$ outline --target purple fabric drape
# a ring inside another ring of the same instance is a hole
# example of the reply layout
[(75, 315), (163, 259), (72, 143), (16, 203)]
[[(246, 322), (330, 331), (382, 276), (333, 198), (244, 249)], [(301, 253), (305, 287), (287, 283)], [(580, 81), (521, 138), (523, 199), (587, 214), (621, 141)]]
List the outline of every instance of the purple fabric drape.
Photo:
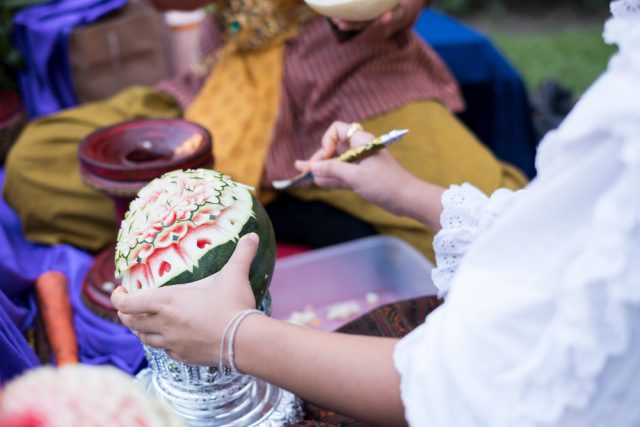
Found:
[[(56, 270), (65, 274), (69, 281), (72, 304), (74, 311), (74, 322), (79, 344), (81, 362), (89, 364), (110, 364), (116, 366), (129, 373), (135, 373), (145, 364), (142, 348), (138, 340), (124, 327), (97, 317), (83, 305), (81, 298), (82, 281), (93, 261), (90, 255), (69, 245), (60, 245), (50, 246), (31, 243), (24, 238), (18, 218), (4, 200), (0, 198), (0, 382), (6, 381), (24, 370), (38, 365), (38, 360), (26, 341), (22, 332), (33, 325), (36, 309), (33, 293), (33, 285), (36, 278), (42, 273), (49, 270)], [(0, 188), (4, 182), (4, 170), (0, 168)]]
[(128, 0), (55, 0), (44, 4), (26, 8), (14, 15), (13, 42), (24, 58), (26, 65), (19, 75), (20, 90), (30, 116), (35, 117), (56, 112), (60, 109), (73, 106), (77, 104), (72, 81), (68, 51), (68, 41), (73, 28), (91, 23), (111, 12), (119, 9), (125, 5)]
[(23, 337), (19, 327), (29, 322), (24, 322), (31, 317), (31, 310), (14, 305), (4, 293), (0, 290), (0, 383), (10, 379), (24, 370), (38, 365), (38, 359), (29, 346)]

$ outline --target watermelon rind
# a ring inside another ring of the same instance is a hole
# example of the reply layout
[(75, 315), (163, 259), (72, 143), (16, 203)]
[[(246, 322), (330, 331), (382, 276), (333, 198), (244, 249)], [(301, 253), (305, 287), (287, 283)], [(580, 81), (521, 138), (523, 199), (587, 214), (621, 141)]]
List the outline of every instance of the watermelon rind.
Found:
[(115, 256), (116, 276), (121, 278), (123, 286), (130, 292), (136, 292), (140, 290), (193, 282), (215, 274), (225, 265), (233, 253), (238, 241), (243, 235), (254, 232), (259, 236), (260, 242), (256, 256), (251, 265), (249, 279), (258, 305), (267, 292), (275, 263), (275, 237), (270, 219), (261, 204), (251, 192), (249, 187), (234, 182), (227, 176), (212, 170), (197, 169), (184, 171), (173, 171), (153, 181), (143, 188), (136, 199), (132, 202), (119, 230)]

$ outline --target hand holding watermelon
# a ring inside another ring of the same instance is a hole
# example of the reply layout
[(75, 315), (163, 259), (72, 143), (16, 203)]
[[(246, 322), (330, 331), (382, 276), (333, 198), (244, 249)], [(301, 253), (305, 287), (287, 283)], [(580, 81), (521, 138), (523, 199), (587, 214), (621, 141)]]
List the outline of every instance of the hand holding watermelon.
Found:
[[(169, 357), (192, 366), (216, 366), (222, 356), (222, 363), (230, 367), (230, 359), (241, 373), (256, 377), (310, 400), (360, 419), (381, 421), (393, 418), (395, 426), (402, 417), (402, 406), (397, 392), (390, 397), (383, 391), (398, 388), (398, 374), (391, 362), (396, 340), (370, 337), (357, 337), (314, 330), (263, 316), (238, 317), (259, 304), (268, 287), (274, 263), (275, 252), (273, 231), (263, 209), (245, 188), (214, 171), (172, 172), (144, 189), (123, 222), (119, 238), (116, 264), (124, 285), (112, 294), (112, 301), (125, 325), (133, 329), (146, 345), (167, 350)], [(237, 319), (227, 336), (226, 351), (219, 352), (226, 327), (233, 319)], [(380, 398), (371, 406), (370, 390)], [(355, 379), (345, 382), (346, 377)]]
[(204, 366), (215, 366), (218, 362), (220, 341), (226, 325), (237, 313), (250, 308), (255, 308), (255, 299), (248, 279), (250, 266), (256, 254), (259, 242), (257, 236), (252, 233), (241, 238), (232, 256), (222, 270), (210, 277), (191, 283), (178, 286), (163, 287), (142, 292), (128, 293), (121, 287), (117, 288), (112, 295), (112, 302), (117, 309), (122, 323), (134, 330), (143, 343), (153, 347), (165, 349), (171, 358), (190, 364)]
[(122, 222), (116, 249), (116, 275), (122, 278), (122, 288), (113, 293), (112, 300), (124, 324), (136, 331), (142, 342), (152, 347), (167, 349), (172, 357), (190, 364), (217, 364), (217, 344), (226, 324), (236, 313), (259, 305), (268, 290), (275, 262), (275, 238), (271, 223), (264, 209), (246, 186), (233, 182), (229, 177), (212, 170), (198, 169), (170, 172), (151, 182), (140, 191)]

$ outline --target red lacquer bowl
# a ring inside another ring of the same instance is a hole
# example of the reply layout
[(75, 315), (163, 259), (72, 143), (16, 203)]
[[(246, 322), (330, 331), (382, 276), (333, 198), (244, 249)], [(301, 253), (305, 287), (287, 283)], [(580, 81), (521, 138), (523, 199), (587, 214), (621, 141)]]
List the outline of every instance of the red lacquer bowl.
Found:
[(212, 140), (208, 131), (199, 125), (180, 119), (145, 119), (126, 122), (100, 129), (90, 134), (80, 143), (79, 150), (80, 167), (83, 179), (91, 186), (111, 194), (123, 195), (128, 194), (133, 196), (147, 183), (167, 172), (178, 169), (188, 169), (213, 166)]

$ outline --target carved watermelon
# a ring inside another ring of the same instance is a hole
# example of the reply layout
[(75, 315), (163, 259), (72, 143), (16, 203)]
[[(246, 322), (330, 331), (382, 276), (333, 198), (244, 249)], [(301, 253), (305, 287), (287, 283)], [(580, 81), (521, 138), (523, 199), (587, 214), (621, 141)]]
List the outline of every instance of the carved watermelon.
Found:
[(184, 422), (162, 401), (149, 394), (129, 376), (117, 368), (108, 366), (68, 365), (58, 368), (49, 366), (34, 368), (8, 382), (5, 389), (0, 393), (0, 427), (62, 427), (85, 426), (134, 427), (185, 427)]
[(267, 292), (275, 262), (275, 239), (271, 223), (262, 205), (251, 193), (249, 187), (234, 182), (227, 176), (212, 170), (197, 169), (170, 172), (151, 182), (140, 191), (137, 198), (132, 202), (119, 230), (115, 255), (116, 277), (122, 278), (122, 284), (129, 292), (195, 281), (216, 273), (224, 266), (232, 254), (240, 237), (251, 232), (257, 233), (260, 238), (258, 251), (250, 269), (250, 282), (258, 305)]

